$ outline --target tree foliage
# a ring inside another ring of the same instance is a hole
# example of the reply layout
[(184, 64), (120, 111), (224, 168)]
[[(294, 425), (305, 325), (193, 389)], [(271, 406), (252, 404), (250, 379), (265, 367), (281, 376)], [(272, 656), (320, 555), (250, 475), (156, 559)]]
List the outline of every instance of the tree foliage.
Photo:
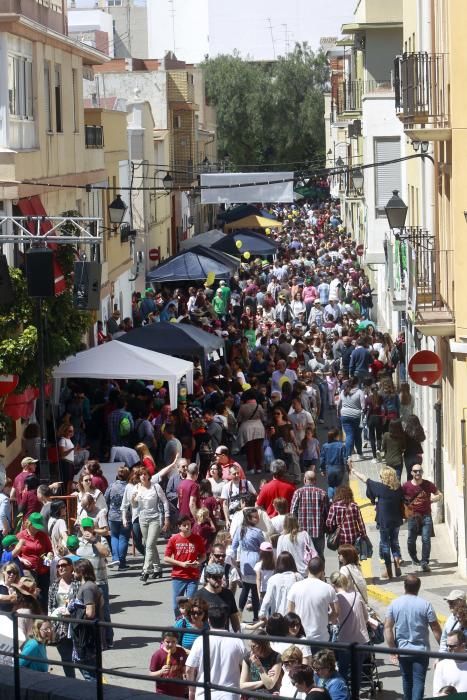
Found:
[(228, 154), (234, 167), (252, 164), (258, 164), (278, 169), (271, 164), (324, 160), (325, 141), (324, 124), (324, 92), (328, 79), (328, 70), (323, 52), (315, 53), (305, 44), (296, 44), (294, 51), (274, 62), (257, 62), (242, 58), (239, 54), (219, 56), (205, 61), (203, 65), (205, 75), (206, 95), (211, 104), (216, 107), (220, 156)]
[[(23, 271), (17, 268), (10, 268), (10, 275), (14, 291), (14, 304), (0, 307), (0, 374), (19, 374), (19, 384), (15, 392), (20, 392), (29, 386), (38, 387), (39, 381), (38, 342), (36, 307), (35, 301), (28, 296), (26, 280)], [(75, 251), (71, 245), (60, 245), (56, 254), (64, 274), (67, 287), (62, 294), (42, 301), (42, 316), (44, 332), (45, 365), (46, 377), (50, 379), (53, 368), (61, 361), (82, 348), (84, 334), (92, 322), (92, 315), (73, 308), (72, 284), (73, 262), (75, 258)], [(4, 432), (7, 422), (0, 409), (0, 441), (4, 436)]]

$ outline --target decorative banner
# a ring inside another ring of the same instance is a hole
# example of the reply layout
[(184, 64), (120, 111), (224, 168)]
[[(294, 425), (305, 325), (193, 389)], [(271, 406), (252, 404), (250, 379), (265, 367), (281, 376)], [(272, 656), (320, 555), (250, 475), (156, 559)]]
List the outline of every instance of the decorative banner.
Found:
[(294, 172), (283, 172), (237, 173), (217, 173), (201, 174), (201, 204), (240, 203), (274, 202), (289, 203), (294, 202), (293, 190)]
[(213, 285), (215, 281), (215, 272), (213, 271), (209, 271), (206, 278), (205, 285), (205, 286), (209, 287)]

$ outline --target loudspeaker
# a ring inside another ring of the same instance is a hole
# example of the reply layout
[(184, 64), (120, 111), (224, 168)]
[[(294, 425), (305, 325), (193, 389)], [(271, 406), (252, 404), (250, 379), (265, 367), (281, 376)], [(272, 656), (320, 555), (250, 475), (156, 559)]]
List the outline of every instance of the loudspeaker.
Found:
[(26, 269), (27, 289), (29, 297), (38, 297), (42, 298), (53, 297), (55, 292), (53, 261), (53, 251), (48, 248), (37, 248), (33, 247), (28, 250), (26, 254)]
[(74, 264), (74, 276), (73, 303), (76, 308), (83, 310), (99, 310), (100, 306), (101, 264), (96, 262), (76, 261)]
[(4, 254), (0, 254), (0, 306), (9, 306), (13, 304), (14, 298), (14, 293), (10, 275), (6, 256)]

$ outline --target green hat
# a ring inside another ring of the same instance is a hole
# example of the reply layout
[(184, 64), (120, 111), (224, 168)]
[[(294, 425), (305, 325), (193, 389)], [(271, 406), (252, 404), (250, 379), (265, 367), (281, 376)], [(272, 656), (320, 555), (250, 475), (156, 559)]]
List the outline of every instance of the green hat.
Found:
[(69, 535), (66, 541), (66, 545), (68, 549), (77, 549), (79, 546), (79, 540), (77, 536), (75, 535)]
[(16, 536), (12, 534), (6, 536), (2, 539), (1, 543), (4, 548), (8, 548), (9, 547), (17, 544), (18, 540)]
[(31, 525), (38, 530), (43, 531), (47, 530), (46, 529), (45, 523), (43, 518), (40, 513), (34, 512), (28, 516), (28, 520)]
[(94, 528), (94, 521), (93, 519), (89, 517), (86, 517), (82, 519), (80, 523), (82, 528)]

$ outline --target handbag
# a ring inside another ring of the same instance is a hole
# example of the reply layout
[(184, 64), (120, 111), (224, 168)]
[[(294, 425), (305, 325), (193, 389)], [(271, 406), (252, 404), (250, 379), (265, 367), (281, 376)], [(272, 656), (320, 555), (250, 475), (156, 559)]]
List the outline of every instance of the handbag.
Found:
[(349, 509), (348, 505), (342, 518), (341, 522), (332, 533), (328, 533), (326, 541), (327, 548), (332, 551), (336, 551), (340, 544), (340, 533), (342, 525), (343, 520)]

